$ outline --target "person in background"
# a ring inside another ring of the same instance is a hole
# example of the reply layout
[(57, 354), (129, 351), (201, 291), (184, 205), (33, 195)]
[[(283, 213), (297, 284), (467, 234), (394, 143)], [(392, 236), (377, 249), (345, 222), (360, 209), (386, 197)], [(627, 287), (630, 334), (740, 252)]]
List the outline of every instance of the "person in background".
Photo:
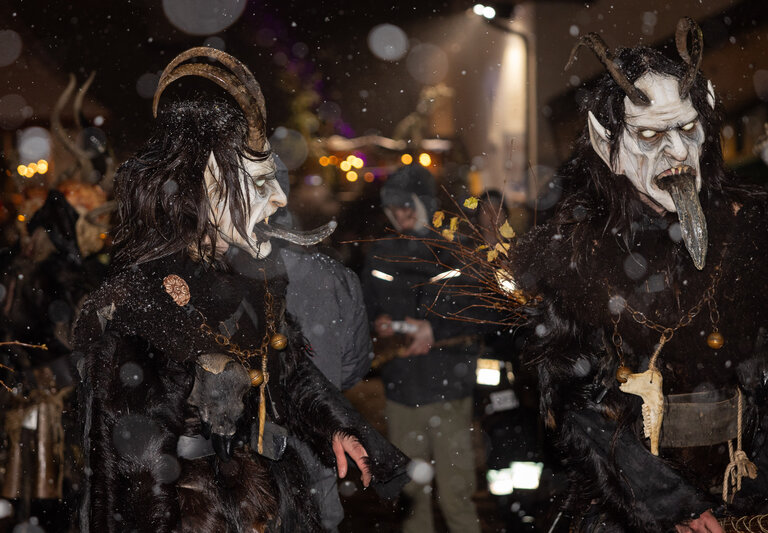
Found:
[(438, 493), (437, 500), (450, 531), (454, 533), (480, 532), (480, 526), (472, 496), (475, 486), (475, 462), (471, 435), (472, 397), (475, 378), (475, 356), (478, 349), (473, 337), (474, 325), (441, 317), (458, 305), (457, 298), (440, 294), (438, 285), (428, 283), (437, 276), (445, 276), (446, 266), (438, 264), (433, 253), (419, 238), (428, 236), (428, 224), (437, 206), (434, 180), (430, 172), (420, 165), (408, 165), (391, 174), (381, 191), (381, 205), (396, 230), (405, 236), (417, 239), (382, 239), (375, 242), (369, 251), (361, 278), (368, 314), (372, 318), (377, 342), (400, 337), (400, 346), (393, 358), (380, 368), (387, 398), (386, 409), (389, 439), (413, 460), (408, 470), (413, 480), (403, 490), (410, 507), (403, 529), (404, 533), (427, 533), (434, 531), (431, 480), (435, 479)]

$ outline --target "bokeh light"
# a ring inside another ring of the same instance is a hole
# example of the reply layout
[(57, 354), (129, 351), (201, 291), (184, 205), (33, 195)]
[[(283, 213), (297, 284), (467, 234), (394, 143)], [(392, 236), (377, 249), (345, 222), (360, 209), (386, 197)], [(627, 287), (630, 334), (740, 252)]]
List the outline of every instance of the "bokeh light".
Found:
[(425, 85), (433, 85), (442, 81), (447, 74), (449, 65), (447, 56), (441, 48), (431, 43), (423, 43), (413, 47), (408, 55), (406, 62), (407, 69), (413, 78)]
[(375, 177), (373, 173), (371, 172), (366, 172), (364, 175), (364, 181), (370, 183), (371, 183), (374, 181)]
[(348, 171), (346, 174), (346, 179), (350, 182), (354, 182), (358, 180), (358, 176), (357, 172), (353, 171)]
[(191, 35), (200, 35), (200, 36), (217, 34), (227, 28), (239, 19), (246, 7), (248, 0), (162, 0), (163, 10), (170, 23), (180, 30)]
[(153, 98), (156, 89), (159, 81), (159, 76), (154, 73), (143, 73), (138, 79), (136, 83), (136, 89), (138, 93), (142, 98), (149, 99)]
[(22, 40), (19, 34), (12, 30), (0, 30), (0, 67), (8, 66), (15, 62), (21, 54), (22, 48)]
[(401, 157), (401, 162), (406, 165), (410, 165), (413, 161), (413, 157), (409, 154), (403, 154)]
[(32, 109), (21, 95), (15, 94), (9, 94), (0, 98), (0, 127), (7, 130), (12, 130), (17, 128), (23, 124), (26, 119), (32, 116)]
[(419, 156), (419, 162), (422, 166), (427, 167), (431, 164), (432, 161), (430, 155), (426, 153), (421, 153)]
[(352, 168), (352, 164), (347, 160), (343, 161), (342, 161), (339, 166), (342, 171), (348, 171)]
[(43, 159), (50, 159), (52, 142), (50, 133), (45, 128), (34, 126), (20, 131), (17, 136), (17, 144), (19, 155), (19, 161), (26, 162), (37, 161)]
[(382, 24), (374, 27), (369, 33), (367, 41), (369, 48), (374, 55), (382, 60), (391, 61), (396, 61), (402, 58), (408, 50), (408, 39), (404, 31), (395, 25), (389, 24)]
[(273, 149), (289, 170), (293, 170), (301, 166), (305, 161), (309, 153), (307, 143), (303, 135), (297, 131), (283, 127), (278, 127), (270, 139), (270, 143)]

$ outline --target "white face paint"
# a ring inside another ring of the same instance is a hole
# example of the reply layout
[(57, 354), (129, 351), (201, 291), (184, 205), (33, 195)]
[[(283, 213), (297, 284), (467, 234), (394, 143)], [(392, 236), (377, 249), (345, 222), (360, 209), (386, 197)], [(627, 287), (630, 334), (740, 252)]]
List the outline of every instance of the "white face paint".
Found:
[(647, 106), (636, 106), (625, 96), (625, 126), (620, 135), (616, 164), (611, 164), (609, 138), (605, 129), (590, 112), (589, 117), (589, 127), (592, 146), (614, 173), (626, 175), (645, 201), (659, 211), (675, 212), (676, 208), (669, 192), (660, 189), (656, 181), (657, 177), (681, 171), (689, 166), (695, 176), (696, 192), (701, 190), (700, 158), (704, 137), (704, 131), (697, 113), (689, 97), (682, 101), (679, 95), (678, 80), (672, 77), (649, 72), (636, 81), (635, 85), (649, 97), (651, 104)]
[(277, 209), (286, 205), (287, 199), (276, 179), (276, 167), (272, 155), (266, 161), (254, 161), (246, 158), (242, 159), (243, 169), (240, 174), (241, 193), (246, 202), (246, 226), (248, 238), (244, 238), (236, 229), (233, 223), (228, 200), (219, 179), (220, 171), (213, 153), (210, 153), (205, 173), (205, 183), (211, 210), (209, 219), (217, 228), (225, 244), (224, 249), (229, 245), (237, 245), (250, 253), (256, 258), (266, 257), (271, 251), (271, 244), (268, 240), (258, 241), (253, 233), (255, 225), (271, 216)]

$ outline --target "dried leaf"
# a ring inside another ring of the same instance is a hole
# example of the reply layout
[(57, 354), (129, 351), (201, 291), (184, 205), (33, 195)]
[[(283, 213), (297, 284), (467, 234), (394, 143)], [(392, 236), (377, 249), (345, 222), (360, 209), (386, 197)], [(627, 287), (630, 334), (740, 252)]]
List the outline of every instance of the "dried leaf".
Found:
[(488, 248), (488, 245), (484, 244), (480, 245), (476, 248), (476, 251), (481, 251)]
[(450, 241), (454, 241), (454, 232), (449, 229), (444, 229), (442, 232), (442, 236), (446, 239)]
[(490, 262), (494, 261), (498, 256), (498, 251), (494, 250), (491, 250), (487, 252), (487, 261)]
[(442, 226), (444, 218), (444, 212), (440, 211), (436, 211), (433, 216), (432, 222), (434, 227), (436, 228), (440, 228)]
[(469, 209), (476, 209), (478, 204), (478, 198), (474, 197), (470, 197), (465, 200), (463, 206)]
[(496, 243), (494, 249), (499, 252), (505, 255), (506, 256), (510, 246), (508, 243)]
[(515, 235), (513, 228), (509, 225), (508, 221), (504, 221), (506, 222), (499, 228), (499, 231), (502, 237), (509, 239), (513, 238)]
[(457, 217), (452, 217), (450, 220), (450, 231), (454, 232), (458, 229), (459, 223), (459, 218)]

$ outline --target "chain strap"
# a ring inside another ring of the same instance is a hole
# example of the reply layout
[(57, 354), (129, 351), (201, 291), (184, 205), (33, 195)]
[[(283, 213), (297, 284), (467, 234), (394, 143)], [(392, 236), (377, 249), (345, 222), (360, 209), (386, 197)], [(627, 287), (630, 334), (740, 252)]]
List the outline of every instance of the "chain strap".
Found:
[[(717, 332), (717, 325), (719, 321), (719, 314), (714, 297), (717, 285), (721, 275), (721, 265), (717, 265), (712, 276), (712, 282), (700, 299), (691, 309), (680, 318), (675, 326), (665, 326), (650, 319), (643, 313), (635, 309), (625, 299), (625, 308), (632, 319), (637, 323), (657, 332), (661, 335), (648, 367), (653, 370), (657, 358), (662, 348), (674, 335), (676, 331), (689, 325), (701, 311), (705, 303), (708, 304), (710, 317), (713, 325), (713, 331)], [(620, 312), (611, 318), (613, 325), (612, 342), (619, 358), (621, 367), (625, 367), (623, 348), (623, 340), (618, 328), (622, 313)]]

